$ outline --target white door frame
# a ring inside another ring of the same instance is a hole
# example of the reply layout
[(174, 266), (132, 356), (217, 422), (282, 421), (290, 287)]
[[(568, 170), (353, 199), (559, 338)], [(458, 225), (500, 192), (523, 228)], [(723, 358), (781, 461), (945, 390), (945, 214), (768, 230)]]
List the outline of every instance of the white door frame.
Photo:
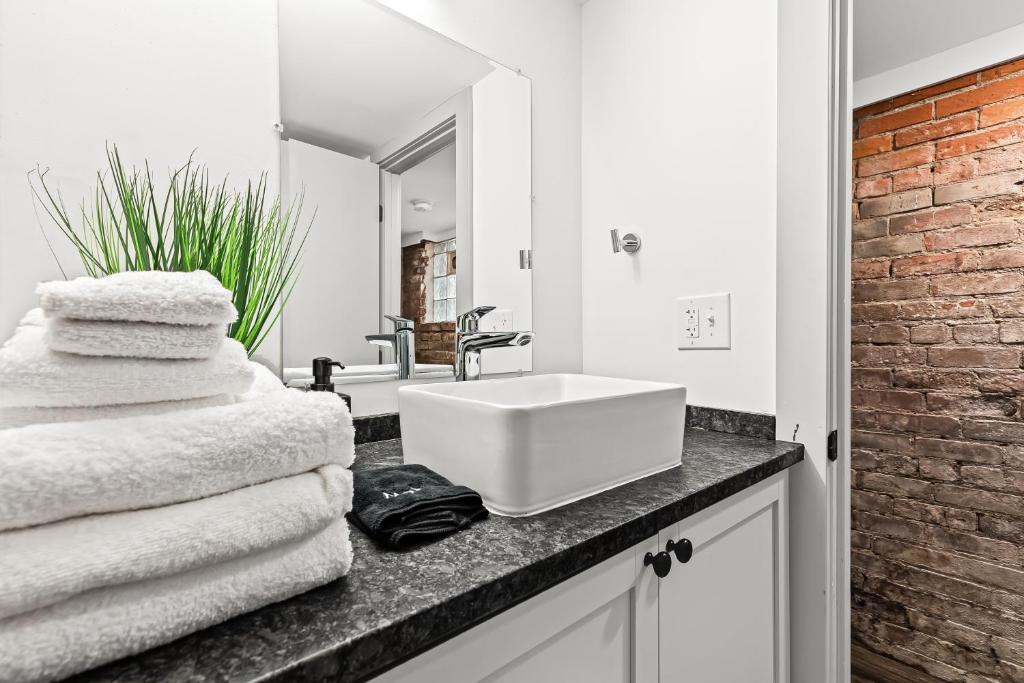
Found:
[(849, 479), (851, 406), (850, 402), (851, 238), (852, 107), (852, 80), (851, 9), (849, 0), (833, 0), (831, 7), (830, 61), (832, 70), (830, 114), (830, 209), (829, 244), (830, 262), (829, 285), (830, 294), (829, 337), (829, 431), (836, 430), (836, 458), (827, 469), (828, 552), (829, 556), (828, 615), (829, 641), (827, 663), (830, 681), (850, 681), (850, 483)]
[[(849, 231), (849, 161), (851, 141), (849, 130), (848, 22), (849, 0), (808, 3), (803, 0), (778, 0), (778, 85), (776, 299), (776, 405), (778, 438), (805, 444), (805, 460), (790, 471), (791, 679), (794, 683), (838, 683), (848, 681), (848, 551), (849, 546), (848, 431), (848, 377), (849, 265), (845, 254)], [(839, 430), (843, 453), (835, 462), (828, 459), (828, 435), (834, 429)]]

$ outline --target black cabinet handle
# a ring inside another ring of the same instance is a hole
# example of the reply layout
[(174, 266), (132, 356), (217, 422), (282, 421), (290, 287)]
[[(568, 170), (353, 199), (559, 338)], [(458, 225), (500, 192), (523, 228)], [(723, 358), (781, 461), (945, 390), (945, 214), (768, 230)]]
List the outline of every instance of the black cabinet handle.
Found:
[(681, 563), (686, 563), (692, 558), (693, 550), (692, 542), (688, 539), (684, 538), (677, 542), (670, 540), (667, 542), (665, 552), (674, 552), (677, 560)]
[(643, 563), (645, 567), (653, 564), (654, 573), (660, 578), (663, 578), (669, 574), (671, 567), (671, 557), (666, 551), (662, 551), (655, 554), (649, 552), (645, 554)]

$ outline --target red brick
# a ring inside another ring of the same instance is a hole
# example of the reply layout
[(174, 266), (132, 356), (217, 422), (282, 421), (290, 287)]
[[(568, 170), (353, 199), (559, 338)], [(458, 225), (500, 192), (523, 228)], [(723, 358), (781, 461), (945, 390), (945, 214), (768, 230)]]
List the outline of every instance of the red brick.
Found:
[(1024, 180), (1024, 175), (1020, 171), (1001, 174), (984, 176), (968, 181), (935, 187), (934, 196), (935, 205), (948, 204), (1006, 194), (1011, 195), (1021, 195), (1020, 181)]
[(1013, 368), (1020, 367), (1020, 352), (1016, 350), (996, 347), (928, 347), (928, 364), (935, 367), (992, 368)]
[(1021, 273), (997, 273), (984, 272), (980, 273), (962, 273), (938, 276), (931, 280), (931, 292), (937, 296), (943, 296), (994, 293), (1004, 293), (1015, 292), (1021, 289), (1024, 278)]
[(890, 272), (890, 259), (877, 259), (875, 260), (854, 260), (851, 264), (851, 269), (852, 279), (856, 280), (888, 277)]
[[(978, 490), (966, 487), (942, 484), (937, 486), (935, 498), (938, 502), (985, 511), (998, 512), (1019, 517), (1024, 514), (1024, 498), (1015, 495)], [(1020, 588), (1024, 589), (1024, 583)]]
[(931, 233), (925, 236), (925, 248), (930, 251), (976, 246), (985, 246), (1012, 242), (1018, 239), (1019, 235), (1015, 225), (1008, 222), (1001, 222), (968, 227), (961, 227), (954, 230)]
[(892, 134), (884, 134), (862, 139), (855, 140), (853, 144), (852, 157), (854, 160), (880, 153), (893, 150), (893, 138)]
[(851, 431), (851, 442), (854, 447), (883, 451), (910, 453), (913, 452), (913, 440), (910, 436), (855, 430)]
[(896, 319), (899, 313), (899, 309), (896, 304), (888, 303), (869, 303), (859, 304), (855, 303), (851, 305), (851, 312), (852, 320), (856, 322), (864, 322), (892, 320)]
[(935, 102), (935, 116), (942, 117), (976, 108), (983, 105), (1017, 96), (1024, 95), (1024, 77), (1019, 76), (999, 81), (996, 81), (964, 92), (952, 95), (939, 99)]
[(881, 513), (890, 513), (893, 508), (893, 499), (889, 496), (868, 491), (854, 490), (851, 493), (851, 505), (853, 509)]
[(926, 207), (932, 205), (932, 191), (928, 187), (891, 194), (883, 197), (864, 200), (860, 204), (860, 215), (865, 218), (882, 215), (887, 215), (905, 212)]
[(933, 169), (933, 181), (935, 185), (940, 185), (967, 180), (975, 177), (978, 173), (978, 161), (970, 157), (957, 157), (949, 159), (943, 160), (936, 162)]
[(930, 436), (955, 437), (960, 436), (961, 432), (959, 421), (953, 417), (937, 415), (878, 412), (875, 416), (875, 423), (879, 429), (890, 431), (918, 434)]
[(909, 189), (924, 187), (931, 185), (933, 181), (933, 173), (931, 167), (917, 167), (919, 168), (906, 169), (898, 171), (892, 176), (891, 189), (897, 192)]
[(884, 323), (875, 326), (871, 329), (870, 342), (877, 344), (906, 344), (909, 340), (909, 331), (907, 327), (899, 324)]
[(993, 313), (996, 317), (1005, 318), (1013, 318), (1024, 317), (1024, 298), (1019, 297), (1013, 297), (997, 299), (992, 299), (989, 303)]
[(981, 343), (991, 343), (997, 340), (999, 328), (998, 324), (994, 323), (981, 323), (977, 324), (957, 325), (953, 327), (953, 337), (958, 344)]
[(898, 235), (857, 242), (853, 244), (852, 250), (854, 258), (869, 258), (900, 255), (924, 251), (924, 241), (920, 235)]
[(860, 120), (858, 127), (858, 137), (864, 138), (888, 131), (892, 131), (901, 128), (932, 119), (933, 106), (930, 102), (917, 105), (898, 111), (872, 118)]
[(951, 336), (949, 325), (942, 324), (930, 325), (926, 324), (913, 327), (910, 331), (911, 343), (930, 344), (941, 343), (949, 340)]
[(968, 205), (954, 205), (935, 208), (930, 208), (912, 213), (895, 216), (889, 219), (889, 230), (893, 235), (942, 229), (957, 226), (969, 221), (972, 214), (972, 208)]
[(973, 267), (977, 257), (972, 253), (966, 252), (949, 252), (945, 253), (929, 253), (901, 258), (894, 260), (892, 264), (892, 276), (897, 277), (955, 272)]
[(925, 399), (923, 394), (916, 392), (897, 390), (882, 390), (856, 389), (851, 392), (853, 397), (852, 402), (856, 405), (891, 410), (913, 411), (922, 412), (925, 407)]
[(852, 230), (853, 240), (857, 241), (871, 239), (887, 235), (889, 218), (881, 217), (865, 220), (860, 220), (853, 223)]
[(922, 165), (931, 163), (935, 158), (933, 145), (916, 146), (897, 151), (875, 155), (861, 159), (857, 163), (857, 173), (858, 177), (864, 177)]
[[(899, 307), (898, 318), (910, 320), (925, 319), (957, 319), (986, 316), (989, 308), (975, 300), (969, 299), (959, 301), (923, 301), (903, 303)], [(1024, 317), (1023, 312), (1020, 317)]]
[(973, 417), (995, 417), (1000, 418), (1011, 417), (1017, 412), (1018, 407), (1015, 401), (1004, 396), (993, 395), (969, 396), (954, 394), (929, 393), (927, 397), (927, 407), (930, 412), (959, 415), (969, 415)]
[(892, 383), (892, 371), (887, 369), (853, 368), (851, 376), (852, 385), (860, 387), (889, 387)]
[(898, 367), (893, 370), (893, 386), (903, 388), (932, 390), (971, 391), (975, 390), (977, 386), (977, 376), (975, 371), (955, 369), (916, 368)]
[[(963, 425), (965, 437), (975, 439), (1019, 444), (1024, 442), (1024, 423), (1020, 422), (991, 421), (977, 420), (967, 420)], [(1024, 514), (1024, 509), (1021, 509), (1022, 514)]]
[(889, 177), (879, 177), (861, 181), (856, 183), (854, 195), (856, 199), (875, 197), (887, 194), (891, 192), (893, 188), (893, 179)]
[(976, 262), (976, 267), (981, 270), (1015, 268), (1019, 268), (1024, 267), (1024, 245), (1017, 244), (1004, 248), (983, 252), (977, 255)]
[(864, 472), (861, 479), (863, 488), (867, 490), (901, 497), (926, 498), (930, 496), (933, 485), (930, 483), (911, 478), (874, 472)]
[(1024, 322), (1014, 321), (1016, 322), (1002, 322), (999, 327), (999, 341), (1005, 343), (1024, 343)]
[(1024, 98), (1020, 98), (996, 103), (983, 107), (980, 113), (980, 125), (984, 127), (995, 125), (1011, 120), (1020, 118), (1024, 118)]
[(977, 390), (989, 394), (1001, 394), (1005, 396), (1017, 396), (1024, 395), (1024, 373), (1014, 369), (1008, 370), (988, 370), (980, 369), (976, 371), (977, 381)]
[[(977, 175), (985, 175), (1013, 170), (1018, 170), (1024, 168), (1024, 143), (986, 151), (977, 155)], [(942, 163), (950, 163), (955, 160)]]
[(897, 131), (895, 135), (895, 144), (897, 148), (904, 147), (940, 138), (976, 130), (978, 126), (978, 115), (974, 112), (967, 112), (952, 117)]
[(983, 82), (1000, 78), (1016, 72), (1024, 70), (1024, 59), (1016, 59), (982, 71), (978, 75), (979, 80)]
[(854, 283), (852, 294), (853, 301), (888, 301), (923, 298), (927, 296), (929, 291), (928, 280), (913, 280), (865, 281)]
[(996, 147), (1000, 147), (1021, 142), (1024, 138), (1024, 124), (1018, 123), (1012, 123), (1006, 125), (986, 129), (976, 133), (946, 140), (940, 140), (936, 147), (936, 159), (943, 159), (960, 156)]
[(941, 458), (966, 462), (997, 464), (1003, 461), (1003, 452), (1000, 448), (989, 444), (981, 444), (962, 441), (952, 441), (944, 439), (930, 439), (920, 438), (915, 441), (914, 448), (914, 453), (920, 457)]

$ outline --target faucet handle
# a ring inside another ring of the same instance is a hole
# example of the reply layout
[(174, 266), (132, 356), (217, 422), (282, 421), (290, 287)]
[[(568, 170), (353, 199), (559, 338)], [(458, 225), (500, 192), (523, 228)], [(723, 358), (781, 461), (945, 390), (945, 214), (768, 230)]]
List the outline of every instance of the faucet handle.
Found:
[(488, 313), (495, 310), (496, 306), (479, 306), (457, 317), (457, 328), (459, 332), (477, 332), (479, 320)]
[(406, 330), (406, 329), (410, 330), (414, 329), (414, 322), (415, 321), (391, 314), (386, 314), (383, 316), (393, 323), (395, 331)]

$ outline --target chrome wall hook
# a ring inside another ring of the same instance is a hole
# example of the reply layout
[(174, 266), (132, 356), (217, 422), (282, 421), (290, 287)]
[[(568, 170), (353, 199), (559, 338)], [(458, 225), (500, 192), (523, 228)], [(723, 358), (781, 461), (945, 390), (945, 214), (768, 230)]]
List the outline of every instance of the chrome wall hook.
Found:
[(626, 233), (620, 240), (618, 229), (610, 229), (613, 252), (618, 254), (621, 250), (633, 255), (640, 250), (641, 244), (641, 240), (639, 236), (634, 233)]

